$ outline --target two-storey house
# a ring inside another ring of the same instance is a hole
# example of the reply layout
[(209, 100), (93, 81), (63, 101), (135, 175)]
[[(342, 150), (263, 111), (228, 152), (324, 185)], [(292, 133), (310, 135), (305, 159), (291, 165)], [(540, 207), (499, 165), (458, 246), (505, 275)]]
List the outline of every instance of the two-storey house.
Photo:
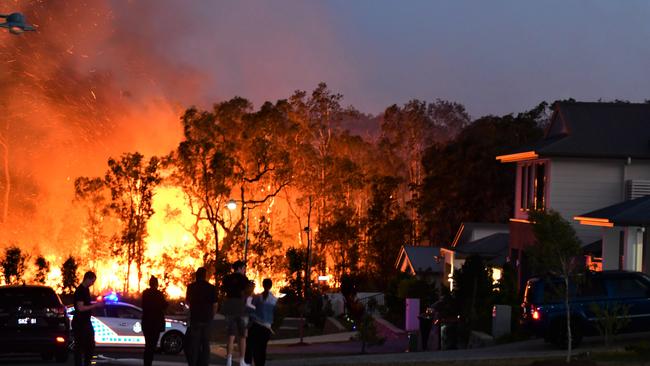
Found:
[(514, 214), (510, 221), (510, 258), (519, 266), (524, 261), (522, 250), (534, 241), (528, 214), (531, 209), (553, 209), (571, 222), (584, 246), (600, 242), (602, 249), (602, 269), (613, 269), (646, 270), (650, 268), (644, 265), (650, 257), (647, 249), (648, 240), (645, 228), (650, 222), (650, 199), (644, 196), (650, 193), (650, 104), (565, 102), (557, 103), (544, 137), (538, 144), (497, 158), (502, 163), (513, 163), (517, 165)]

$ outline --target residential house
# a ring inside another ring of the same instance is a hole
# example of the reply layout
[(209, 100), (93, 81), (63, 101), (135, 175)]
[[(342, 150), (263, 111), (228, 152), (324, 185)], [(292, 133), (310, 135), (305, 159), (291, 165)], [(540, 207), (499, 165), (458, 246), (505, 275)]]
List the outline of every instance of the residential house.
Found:
[(444, 260), (441, 254), (441, 248), (436, 247), (414, 246), (402, 245), (395, 265), (398, 270), (413, 275), (430, 283), (435, 282), (438, 287), (440, 284), (444, 268)]
[(648, 236), (645, 228), (650, 222), (650, 206), (646, 195), (650, 194), (650, 104), (561, 102), (557, 103), (544, 137), (538, 144), (497, 158), (504, 163), (513, 163), (517, 165), (514, 214), (510, 221), (510, 256), (519, 266), (522, 262), (522, 250), (534, 241), (528, 214), (531, 209), (553, 209), (571, 222), (584, 246), (601, 243), (602, 269), (648, 270)]
[(508, 256), (509, 238), (509, 228), (507, 224), (482, 223), (467, 222), (461, 224), (452, 243), (446, 248), (441, 248), (441, 252), (444, 258), (444, 265), (443, 280), (450, 289), (453, 289), (453, 277), (454, 271), (460, 269), (464, 263), (466, 258), (472, 255), (480, 255), (486, 262), (487, 266), (493, 270), (493, 280), (498, 281), (501, 277), (501, 270)]

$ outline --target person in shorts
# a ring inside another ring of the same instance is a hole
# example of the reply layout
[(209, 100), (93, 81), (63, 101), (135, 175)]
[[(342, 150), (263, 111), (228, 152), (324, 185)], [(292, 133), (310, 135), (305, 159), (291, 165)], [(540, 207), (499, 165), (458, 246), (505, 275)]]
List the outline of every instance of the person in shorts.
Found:
[(247, 326), (247, 314), (245, 310), (246, 291), (249, 286), (249, 281), (245, 274), (245, 264), (241, 261), (236, 261), (232, 266), (233, 272), (227, 275), (223, 279), (222, 287), (225, 297), (222, 306), (222, 313), (225, 317), (228, 338), (226, 362), (226, 366), (232, 366), (232, 356), (235, 338), (238, 342), (240, 359), (240, 365), (245, 366), (244, 358), (246, 346)]

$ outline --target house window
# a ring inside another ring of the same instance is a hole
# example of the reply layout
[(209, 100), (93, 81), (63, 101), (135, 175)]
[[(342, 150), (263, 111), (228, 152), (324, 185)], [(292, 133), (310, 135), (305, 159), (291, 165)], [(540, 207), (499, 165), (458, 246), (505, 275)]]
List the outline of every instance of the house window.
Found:
[(520, 165), (521, 172), (520, 177), (520, 210), (542, 210), (546, 208), (547, 173), (546, 162), (538, 161), (537, 162), (527, 163)]

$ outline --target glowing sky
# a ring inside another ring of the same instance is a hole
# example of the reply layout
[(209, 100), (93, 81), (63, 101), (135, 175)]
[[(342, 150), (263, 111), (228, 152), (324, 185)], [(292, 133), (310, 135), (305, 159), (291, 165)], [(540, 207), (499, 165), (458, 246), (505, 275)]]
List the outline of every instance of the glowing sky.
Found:
[(154, 2), (156, 11), (138, 14), (139, 10), (152, 9), (145, 5), (130, 9), (130, 17), (141, 17), (146, 27), (136, 31), (159, 32), (168, 38), (159, 45), (174, 55), (175, 60), (205, 72), (205, 82), (199, 95), (207, 102), (236, 95), (246, 96), (258, 104), (263, 100), (285, 97), (296, 89), (311, 89), (320, 81), (326, 81), (331, 88), (345, 95), (345, 101), (365, 112), (376, 114), (392, 103), (401, 103), (413, 98), (429, 99), (442, 98), (464, 103), (474, 118), (489, 113), (497, 114), (521, 111), (541, 102), (571, 97), (579, 100), (618, 99), (642, 101), (648, 98), (650, 54), (650, 2), (629, 0), (623, 1), (564, 0), (540, 1), (429, 1), (339, 0), (317, 1), (288, 0), (227, 2), (210, 0), (186, 2), (166, 0)]

